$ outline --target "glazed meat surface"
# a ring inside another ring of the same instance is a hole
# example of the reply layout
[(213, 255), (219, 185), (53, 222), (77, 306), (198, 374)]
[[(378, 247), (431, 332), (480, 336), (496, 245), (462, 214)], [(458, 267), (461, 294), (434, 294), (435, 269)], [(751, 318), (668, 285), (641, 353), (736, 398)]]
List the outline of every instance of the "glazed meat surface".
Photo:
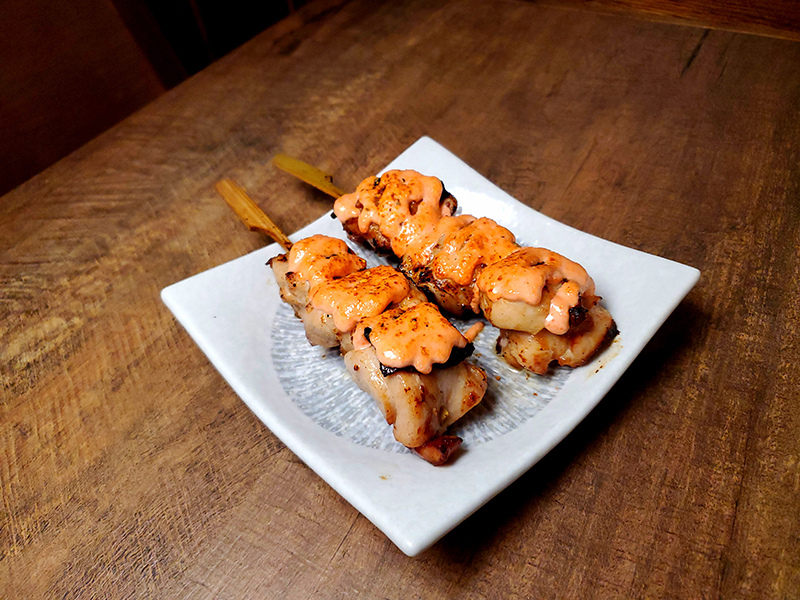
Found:
[[(602, 347), (602, 341), (617, 334), (616, 327), (607, 312), (593, 311), (600, 299), (595, 293), (594, 281), (581, 265), (545, 248), (519, 246), (513, 233), (490, 219), (465, 215), (453, 216), (455, 199), (443, 199), (439, 180), (411, 171), (390, 171), (382, 176), (365, 179), (355, 193), (343, 196), (336, 201), (335, 212), (352, 238), (384, 251), (391, 251), (400, 261), (400, 269), (443, 310), (454, 315), (480, 313), (501, 331), (497, 346), (510, 349), (500, 354), (512, 365), (539, 373), (547, 351), (532, 349), (534, 342), (541, 348), (553, 348), (553, 359), (566, 366), (582, 364)], [(598, 332), (608, 319), (611, 323), (599, 337)]]
[(297, 242), (287, 254), (276, 256), (270, 262), (282, 299), (288, 303), (302, 321), (310, 344), (331, 348), (340, 347), (349, 373), (359, 387), (375, 399), (399, 442), (410, 448), (420, 448), (419, 455), (433, 464), (444, 464), (461, 443), (451, 435), (438, 439), (450, 425), (480, 402), (486, 390), (486, 376), (482, 369), (463, 360), (471, 351), (471, 344), (403, 274), (385, 265), (366, 270), (364, 261), (353, 254), (343, 241), (323, 236), (314, 236)]

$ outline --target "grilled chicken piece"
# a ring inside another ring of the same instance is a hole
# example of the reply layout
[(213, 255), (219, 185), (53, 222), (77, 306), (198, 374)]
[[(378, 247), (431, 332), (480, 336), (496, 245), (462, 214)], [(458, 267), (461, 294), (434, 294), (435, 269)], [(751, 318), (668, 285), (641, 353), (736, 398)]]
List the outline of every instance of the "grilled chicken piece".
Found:
[(402, 256), (406, 253), (407, 245), (429, 234), (427, 229), (435, 226), (441, 217), (452, 215), (457, 205), (455, 198), (447, 192), (438, 178), (425, 176), (413, 171), (392, 170), (379, 177), (371, 177), (364, 180), (353, 193), (344, 195), (337, 199), (334, 205), (334, 212), (350, 236), (373, 247), (377, 251)]
[[(590, 328), (600, 317), (597, 310), (587, 326), (583, 324), (600, 299), (595, 293), (594, 282), (580, 265), (554, 252), (541, 248), (520, 248), (511, 232), (490, 219), (461, 215), (455, 217), (440, 208), (446, 205), (440, 201), (437, 208), (438, 180), (410, 171), (387, 173), (384, 177), (365, 179), (355, 193), (343, 196), (336, 202), (335, 212), (352, 238), (393, 253), (401, 260), (400, 269), (441, 308), (452, 314), (481, 313), (502, 332), (497, 347), (509, 348), (502, 356), (513, 365), (528, 368), (538, 373), (546, 371), (550, 360), (558, 360), (564, 365), (576, 366), (586, 361), (593, 351), (583, 351), (593, 344), (596, 332)], [(410, 209), (420, 196), (427, 199), (426, 210)], [(616, 327), (608, 327), (606, 334), (616, 336)], [(534, 334), (539, 349), (532, 351)], [(555, 359), (548, 358), (551, 346)], [(397, 173), (403, 185), (396, 184)]]
[(479, 293), (475, 282), (483, 269), (518, 249), (513, 233), (490, 219), (484, 218), (477, 219), (469, 215), (463, 215), (456, 217), (444, 217), (437, 224), (427, 242), (416, 242), (402, 258), (400, 269), (405, 273), (443, 309), (454, 315), (480, 312)]
[(290, 252), (269, 260), (283, 299), (290, 304), (303, 323), (309, 341), (315, 345), (341, 348), (348, 369), (358, 385), (376, 400), (388, 422), (394, 425), (395, 438), (409, 448), (422, 447), (418, 455), (436, 465), (444, 464), (461, 442), (452, 436), (440, 437), (446, 428), (480, 401), (486, 389), (486, 376), (482, 369), (462, 360), (471, 353), (472, 342), (459, 333), (404, 275), (387, 266), (364, 269), (364, 261), (352, 254), (343, 241), (323, 236), (314, 236), (296, 243)]
[(584, 364), (607, 342), (613, 339), (617, 334), (617, 328), (609, 312), (600, 305), (596, 305), (587, 312), (581, 324), (569, 330), (566, 334), (558, 335), (544, 329), (535, 334), (518, 331), (502, 330), (497, 342), (497, 351), (508, 363), (516, 368), (530, 370), (540, 375), (547, 373), (550, 364), (555, 361), (562, 366), (576, 367)]
[(280, 291), (281, 298), (292, 307), (296, 315), (303, 322), (307, 337), (311, 344), (329, 348), (334, 348), (340, 346), (345, 332), (336, 328), (332, 316), (321, 311), (315, 311), (309, 302), (311, 287), (361, 272), (366, 268), (366, 262), (351, 251), (344, 241), (338, 239), (320, 235), (315, 235), (297, 242), (288, 253), (274, 257), (267, 262), (271, 267)]
[(356, 272), (341, 278), (325, 282), (317, 286), (311, 291), (307, 308), (309, 325), (318, 327), (329, 334), (333, 335), (346, 350), (350, 348), (349, 341), (350, 334), (361, 320), (379, 315), (387, 310), (414, 305), (425, 301), (425, 296), (411, 284), (403, 274), (388, 266), (380, 266)]
[(267, 263), (273, 270), (280, 289), (281, 298), (295, 309), (307, 303), (310, 288), (326, 281), (337, 279), (366, 268), (366, 261), (352, 252), (345, 242), (339, 239), (318, 234), (301, 240), (294, 244), (289, 252), (271, 258)]
[(435, 369), (426, 375), (412, 369), (399, 370), (389, 375), (383, 375), (374, 347), (370, 346), (366, 349), (350, 351), (344, 355), (345, 365), (359, 387), (376, 400), (387, 422), (392, 425), (395, 439), (407, 447), (416, 448), (430, 441), (480, 402), (485, 392), (487, 383), (485, 371), (467, 361), (442, 369)]
[(285, 254), (271, 259), (271, 265), (283, 299), (293, 307), (296, 315), (303, 323), (310, 344), (330, 348), (342, 346), (344, 350), (352, 349), (351, 334), (357, 323), (364, 318), (378, 315), (389, 309), (408, 307), (426, 301), (424, 294), (412, 286), (404, 275), (388, 266), (383, 266), (356, 271), (343, 277), (323, 282), (309, 291), (309, 283), (298, 280), (291, 272), (287, 272), (289, 262)]
[[(375, 317), (362, 319), (353, 335), (353, 350), (345, 354), (345, 364), (358, 385), (377, 401), (387, 421), (394, 426), (395, 438), (409, 448), (416, 448), (427, 443), (477, 404), (485, 393), (487, 383), (484, 371), (462, 359), (473, 351), (471, 342), (449, 323), (433, 304), (425, 302), (408, 307), (389, 310)], [(429, 447), (421, 456), (438, 460), (450, 454), (444, 442)], [(435, 458), (437, 447), (442, 452)]]
[(480, 305), (487, 319), (498, 328), (536, 333), (543, 329), (559, 335), (566, 333), (583, 319), (587, 311), (600, 300), (594, 293), (594, 282), (582, 266), (552, 251), (542, 248), (525, 247), (486, 267), (478, 278), (477, 287), (480, 292)]

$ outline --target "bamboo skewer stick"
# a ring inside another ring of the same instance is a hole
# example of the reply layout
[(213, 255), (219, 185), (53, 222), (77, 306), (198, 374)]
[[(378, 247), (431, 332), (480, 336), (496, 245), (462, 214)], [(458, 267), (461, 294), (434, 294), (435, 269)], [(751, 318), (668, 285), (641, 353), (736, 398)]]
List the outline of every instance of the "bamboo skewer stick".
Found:
[(289, 239), (280, 229), (255, 203), (241, 186), (231, 179), (225, 178), (216, 183), (215, 188), (237, 215), (251, 231), (258, 231), (264, 233), (288, 251), (292, 248), (292, 243)]
[(317, 168), (297, 159), (285, 154), (277, 154), (272, 160), (273, 164), (278, 168), (311, 185), (335, 198), (345, 195), (343, 191), (333, 184), (333, 177)]

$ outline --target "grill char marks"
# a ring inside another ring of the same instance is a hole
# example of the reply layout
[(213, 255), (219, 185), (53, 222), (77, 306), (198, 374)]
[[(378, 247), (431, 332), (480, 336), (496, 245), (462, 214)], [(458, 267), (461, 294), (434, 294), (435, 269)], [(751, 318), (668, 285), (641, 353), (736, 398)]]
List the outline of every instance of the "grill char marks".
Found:
[[(350, 237), (383, 253), (390, 253), (400, 260), (400, 269), (439, 307), (453, 315), (481, 313), (502, 332), (498, 344), (514, 332), (524, 332), (533, 352), (542, 359), (533, 337), (544, 331), (557, 336), (569, 335), (570, 347), (590, 347), (600, 332), (584, 325), (590, 312), (600, 299), (594, 292), (594, 282), (580, 265), (548, 249), (517, 246), (514, 234), (490, 219), (465, 215), (453, 216), (458, 203), (439, 180), (410, 171), (390, 171), (381, 177), (365, 179), (354, 194), (338, 199), (336, 211)], [(591, 354), (578, 359), (565, 349), (568, 355), (553, 354), (553, 360), (570, 365), (586, 362)], [(514, 360), (513, 353), (502, 352), (505, 359), (515, 366), (526, 369), (526, 362)], [(519, 335), (514, 335), (516, 349), (523, 343)], [(564, 344), (555, 339), (550, 345), (567, 348)], [(577, 336), (586, 337), (585, 343), (576, 343)], [(588, 324), (597, 323), (598, 319), (588, 319)], [(617, 330), (609, 325), (605, 333)], [(370, 204), (377, 208), (368, 212)], [(542, 371), (538, 365), (532, 371)]]
[[(348, 371), (358, 386), (376, 401), (399, 442), (410, 448), (424, 448), (417, 454), (437, 466), (450, 458), (458, 444), (451, 439), (439, 440), (449, 426), (480, 402), (486, 390), (486, 375), (482, 369), (464, 360), (469, 354), (458, 345), (472, 346), (402, 274), (387, 266), (365, 269), (365, 262), (353, 254), (342, 240), (313, 235), (296, 243), (290, 252), (273, 258), (269, 262), (279, 287), (281, 298), (291, 306), (304, 325), (307, 337), (312, 344), (341, 350)], [(392, 356), (401, 358), (399, 370), (388, 376), (373, 343)], [(416, 351), (432, 358), (443, 355), (437, 367), (421, 373), (408, 365), (420, 364)], [(407, 358), (408, 348), (401, 344), (392, 346), (394, 340), (405, 341), (403, 335), (416, 328), (418, 335)], [(387, 322), (378, 321), (380, 327), (358, 327), (369, 319), (379, 319), (383, 313), (394, 315)]]

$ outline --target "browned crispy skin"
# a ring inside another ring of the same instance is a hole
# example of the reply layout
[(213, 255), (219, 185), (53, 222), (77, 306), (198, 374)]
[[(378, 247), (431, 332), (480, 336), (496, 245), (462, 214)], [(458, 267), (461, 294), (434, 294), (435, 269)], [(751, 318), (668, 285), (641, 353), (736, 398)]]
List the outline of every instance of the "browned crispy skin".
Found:
[(361, 233), (358, 228), (357, 219), (351, 219), (343, 223), (343, 228), (347, 233), (349, 238), (358, 243), (366, 244), (378, 253), (392, 255), (391, 242), (380, 230), (377, 224), (373, 223), (370, 224), (366, 233)]
[[(478, 367), (462, 359), (436, 367), (431, 373), (423, 374), (411, 368), (398, 370), (390, 374), (384, 373), (373, 346), (360, 350), (354, 350), (350, 331), (338, 330), (333, 317), (312, 306), (310, 298), (329, 283), (320, 284), (310, 292), (309, 282), (290, 270), (289, 258), (284, 254), (272, 258), (269, 262), (279, 287), (281, 298), (291, 306), (304, 325), (307, 337), (312, 344), (331, 348), (339, 346), (347, 368), (357, 385), (375, 399), (399, 442), (411, 449), (422, 446), (428, 446), (416, 454), (425, 460), (437, 466), (445, 463), (461, 442), (458, 438), (442, 435), (449, 426), (480, 402), (486, 389), (486, 373)], [(412, 286), (409, 293), (404, 299), (391, 305), (404, 310), (425, 301), (424, 295)], [(340, 284), (352, 278), (368, 282), (367, 274), (391, 268), (378, 267), (370, 270), (358, 270), (337, 280)], [(355, 288), (365, 293), (365, 288), (360, 285)]]
[[(393, 255), (391, 240), (382, 233), (377, 223), (370, 223), (365, 234), (359, 230), (357, 219), (353, 218), (342, 222), (343, 229), (353, 241), (367, 245), (377, 252), (383, 254)], [(444, 213), (454, 214), (457, 208), (457, 200), (442, 185), (442, 192), (439, 202), (440, 210)], [(374, 178), (375, 183), (371, 191), (377, 201), (383, 196), (387, 183), (387, 177), (381, 178)], [(412, 215), (416, 214), (417, 203), (409, 204), (409, 209)], [(355, 205), (360, 209), (360, 202)]]
[(471, 305), (473, 294), (471, 286), (460, 285), (446, 279), (437, 279), (430, 270), (425, 268), (415, 271), (404, 270), (401, 263), (401, 270), (431, 299), (446, 312), (455, 316), (461, 316), (471, 313)]
[(602, 347), (616, 336), (618, 332), (616, 325), (608, 311), (599, 305), (595, 305), (588, 311), (579, 325), (564, 335), (556, 335), (544, 329), (535, 334), (517, 331), (503, 330), (497, 342), (497, 351), (511, 366), (522, 369), (527, 369), (541, 375), (545, 374), (553, 361), (563, 366), (576, 367), (585, 364)]
[(462, 439), (456, 436), (442, 435), (434, 438), (422, 445), (413, 449), (416, 454), (434, 466), (441, 466), (447, 463), (451, 457), (458, 449), (462, 443)]

